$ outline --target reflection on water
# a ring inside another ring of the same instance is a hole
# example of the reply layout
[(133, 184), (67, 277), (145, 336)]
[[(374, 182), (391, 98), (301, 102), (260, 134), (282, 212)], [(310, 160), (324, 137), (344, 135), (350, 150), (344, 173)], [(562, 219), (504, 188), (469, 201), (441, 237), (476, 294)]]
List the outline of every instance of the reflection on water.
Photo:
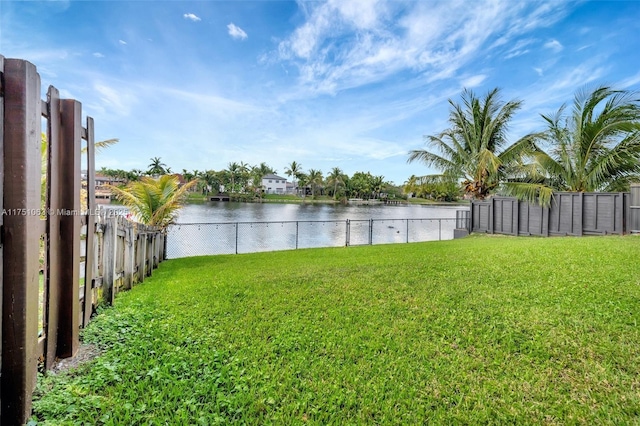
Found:
[(201, 255), (245, 253), (306, 248), (346, 246), (372, 244), (403, 243), (447, 239), (452, 239), (457, 210), (468, 210), (467, 206), (403, 206), (361, 205), (353, 206), (318, 204), (226, 203), (211, 202), (202, 204), (191, 204), (182, 209), (175, 225), (169, 228), (167, 243), (167, 257), (174, 258)]
[(461, 209), (468, 210), (469, 206), (436, 206), (402, 205), (398, 206), (384, 205), (301, 204), (252, 203), (207, 202), (200, 204), (189, 204), (182, 209), (177, 220), (178, 223), (210, 223), (243, 222), (288, 221), (317, 221), (333, 220), (392, 219), (455, 218), (456, 211)]

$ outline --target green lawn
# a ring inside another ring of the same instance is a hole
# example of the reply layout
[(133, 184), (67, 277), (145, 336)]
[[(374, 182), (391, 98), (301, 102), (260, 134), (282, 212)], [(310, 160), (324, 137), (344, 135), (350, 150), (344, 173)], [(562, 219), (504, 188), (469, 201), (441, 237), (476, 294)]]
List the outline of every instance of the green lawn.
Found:
[(462, 240), (409, 244), (309, 250), (168, 260), (143, 284), (118, 296), (115, 307), (104, 310), (85, 331), (83, 340), (102, 346), (105, 354), (71, 373), (40, 380), (34, 418), (57, 424), (300, 424), (640, 424), (640, 237), (526, 238), (475, 236)]

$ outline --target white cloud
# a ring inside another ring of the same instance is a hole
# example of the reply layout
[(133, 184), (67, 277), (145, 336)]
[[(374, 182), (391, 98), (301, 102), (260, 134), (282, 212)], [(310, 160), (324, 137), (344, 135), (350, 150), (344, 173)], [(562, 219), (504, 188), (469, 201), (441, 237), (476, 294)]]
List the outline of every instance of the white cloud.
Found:
[(640, 72), (622, 81), (615, 85), (624, 89), (627, 89), (633, 86), (640, 84)]
[(241, 39), (243, 40), (248, 38), (248, 36), (244, 30), (232, 23), (231, 23), (227, 25), (229, 35), (233, 38), (236, 39)]
[[(455, 76), (458, 71), (488, 49), (507, 44), (536, 28), (548, 26), (562, 18), (570, 6), (552, 8), (545, 4), (527, 2), (519, 3), (503, 0), (473, 2), (454, 0), (442, 2), (414, 2), (410, 3), (362, 1), (350, 2), (331, 0), (323, 3), (304, 3), (307, 19), (290, 36), (279, 43), (277, 54), (279, 60), (291, 63), (299, 69), (299, 83), (311, 95), (323, 93), (335, 94), (343, 90), (381, 81), (396, 73), (406, 70), (422, 72), (425, 80), (432, 82)], [(534, 41), (526, 37), (507, 52), (508, 57), (523, 55), (529, 51), (525, 47)]]
[(102, 108), (106, 113), (124, 116), (129, 115), (132, 106), (135, 102), (136, 96), (129, 92), (123, 87), (116, 89), (101, 83), (94, 84), (94, 88), (98, 95), (101, 105), (95, 108)]
[(470, 88), (476, 87), (480, 85), (484, 82), (487, 77), (487, 76), (482, 74), (480, 75), (476, 75), (465, 79), (461, 82), (463, 87)]
[(187, 19), (196, 22), (201, 21), (201, 18), (196, 15), (192, 13), (187, 13), (183, 15), (184, 19)]
[(544, 44), (544, 47), (551, 50), (556, 51), (554, 52), (559, 52), (563, 50), (563, 45), (558, 41), (554, 39), (553, 39)]
[(543, 69), (539, 67), (534, 67), (533, 69), (538, 75), (539, 76), (543, 76)]
[(125, 45), (128, 43), (125, 41), (120, 39), (119, 42), (121, 45)]
[(99, 58), (103, 58), (105, 57), (102, 53), (98, 52), (94, 52), (93, 55), (94, 57)]

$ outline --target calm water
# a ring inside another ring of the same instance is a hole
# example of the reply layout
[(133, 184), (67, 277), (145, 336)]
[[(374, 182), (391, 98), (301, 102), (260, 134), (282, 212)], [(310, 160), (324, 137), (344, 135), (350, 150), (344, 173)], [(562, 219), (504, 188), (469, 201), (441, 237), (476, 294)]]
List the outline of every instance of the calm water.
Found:
[(208, 202), (200, 204), (189, 204), (182, 209), (177, 220), (178, 223), (213, 223), (246, 222), (291, 221), (339, 220), (400, 219), (454, 218), (458, 209), (468, 210), (468, 206), (436, 206), (402, 205), (397, 206), (385, 205), (297, 204)]
[(200, 255), (244, 253), (318, 247), (333, 247), (372, 244), (403, 243), (448, 239), (452, 239), (457, 210), (468, 210), (467, 206), (415, 206), (355, 205), (248, 203), (209, 202), (201, 204), (190, 204), (182, 209), (175, 225), (169, 227), (167, 243), (167, 258), (176, 258)]

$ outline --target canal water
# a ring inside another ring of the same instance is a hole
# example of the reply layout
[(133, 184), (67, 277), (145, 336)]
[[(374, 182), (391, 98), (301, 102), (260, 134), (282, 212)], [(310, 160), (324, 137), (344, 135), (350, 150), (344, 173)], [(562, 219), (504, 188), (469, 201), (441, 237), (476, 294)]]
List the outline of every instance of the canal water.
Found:
[(200, 204), (189, 204), (181, 210), (175, 224), (168, 229), (167, 244), (167, 258), (176, 258), (199, 255), (232, 254), (320, 247), (332, 247), (374, 244), (403, 243), (437, 240), (452, 239), (456, 223), (456, 210), (468, 210), (469, 206), (373, 205), (305, 204), (207, 202)]

